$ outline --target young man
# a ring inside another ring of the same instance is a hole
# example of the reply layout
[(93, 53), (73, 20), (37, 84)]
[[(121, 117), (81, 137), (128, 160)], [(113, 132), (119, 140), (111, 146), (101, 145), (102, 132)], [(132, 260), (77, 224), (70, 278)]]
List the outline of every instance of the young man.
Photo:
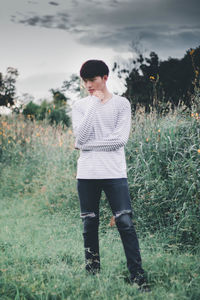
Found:
[(124, 147), (128, 140), (131, 126), (131, 109), (129, 101), (126, 98), (109, 93), (106, 83), (109, 75), (109, 70), (106, 64), (100, 60), (89, 60), (83, 64), (80, 71), (80, 75), (90, 95), (75, 102), (72, 109), (72, 120), (73, 130), (75, 137), (75, 148), (80, 150), (80, 155), (77, 165), (77, 188), (80, 202), (81, 214), (80, 214), (83, 221), (83, 233), (86, 264), (86, 270), (94, 274), (100, 270), (99, 243), (98, 237), (99, 215), (99, 203), (102, 190), (104, 191), (109, 202), (123, 245), (127, 261), (127, 266), (130, 273), (130, 281), (135, 282), (141, 287), (145, 282), (144, 271), (142, 267), (138, 239), (131, 218), (132, 214), (131, 201), (128, 187)]

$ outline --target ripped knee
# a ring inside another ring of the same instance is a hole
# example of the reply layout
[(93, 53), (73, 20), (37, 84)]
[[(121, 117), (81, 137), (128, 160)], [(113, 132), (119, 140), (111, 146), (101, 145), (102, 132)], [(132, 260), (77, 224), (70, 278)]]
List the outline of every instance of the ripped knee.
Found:
[(115, 213), (115, 219), (116, 219), (122, 215), (127, 214), (129, 214), (132, 218), (132, 211), (129, 209), (126, 210), (118, 211)]
[(128, 229), (133, 227), (133, 223), (131, 218), (132, 216), (132, 212), (130, 211), (125, 211), (127, 212), (122, 212), (118, 214), (116, 214), (115, 219), (116, 224), (119, 229)]
[(91, 218), (97, 217), (95, 216), (97, 215), (93, 212), (83, 212), (85, 213), (81, 213), (80, 216), (83, 220), (84, 219), (88, 217)]
[(85, 233), (98, 230), (99, 222), (99, 217), (93, 212), (87, 212), (85, 213), (81, 213), (80, 216), (82, 219), (84, 227), (83, 232)]

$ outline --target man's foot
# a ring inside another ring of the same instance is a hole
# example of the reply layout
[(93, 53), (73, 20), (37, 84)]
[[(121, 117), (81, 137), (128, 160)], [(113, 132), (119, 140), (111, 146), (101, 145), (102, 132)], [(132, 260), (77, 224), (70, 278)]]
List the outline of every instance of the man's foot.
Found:
[(92, 269), (88, 270), (86, 269), (87, 274), (92, 275), (96, 275), (100, 273), (100, 269)]
[(135, 284), (135, 283), (139, 286), (139, 290), (143, 292), (151, 292), (150, 285), (148, 284), (146, 276), (143, 274), (139, 274), (135, 275), (136, 276), (130, 278), (130, 282), (131, 284)]
[(149, 284), (147, 283), (142, 284), (144, 285), (139, 286), (139, 291), (144, 292), (151, 292), (151, 289)]
[(94, 262), (86, 264), (86, 269), (87, 273), (91, 275), (95, 275), (99, 273), (100, 271), (100, 264), (97, 260), (97, 262)]

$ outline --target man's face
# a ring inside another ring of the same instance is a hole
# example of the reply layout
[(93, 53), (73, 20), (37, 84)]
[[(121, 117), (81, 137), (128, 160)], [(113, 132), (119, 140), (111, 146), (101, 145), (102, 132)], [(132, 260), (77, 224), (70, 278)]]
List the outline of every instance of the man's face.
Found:
[(106, 85), (106, 83), (108, 76), (106, 75), (102, 76), (104, 77), (98, 76), (91, 78), (85, 79), (83, 80), (84, 82), (85, 87), (90, 94), (92, 95), (94, 92), (95, 91), (102, 91), (102, 93)]

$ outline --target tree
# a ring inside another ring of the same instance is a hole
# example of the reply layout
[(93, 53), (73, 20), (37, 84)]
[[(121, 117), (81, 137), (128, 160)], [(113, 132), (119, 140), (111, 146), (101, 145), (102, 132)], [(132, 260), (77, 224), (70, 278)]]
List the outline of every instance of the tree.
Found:
[[(152, 78), (155, 84), (160, 62), (158, 56), (155, 52), (151, 52), (149, 58), (144, 58), (142, 54), (139, 54), (138, 58), (136, 58), (133, 62), (134, 67), (126, 78), (125, 80), (126, 84), (126, 90), (124, 94), (127, 98), (131, 101), (133, 110), (135, 110), (138, 104), (145, 106), (145, 110), (148, 111), (153, 104), (155, 99), (154, 90), (154, 85), (150, 79)], [(125, 73), (125, 69), (122, 69), (122, 72)]]
[(16, 79), (18, 76), (18, 70), (14, 68), (10, 67), (8, 67), (7, 69), (7, 73), (4, 77), (1, 72), (0, 75), (0, 106), (7, 106), (5, 107), (13, 106), (15, 105), (15, 101), (14, 99), (16, 90), (15, 83), (16, 83)]
[(40, 106), (31, 101), (30, 101), (23, 110), (23, 115), (32, 120), (35, 118), (37, 118), (38, 114), (39, 114)]
[(63, 91), (78, 92), (79, 93), (81, 89), (80, 77), (75, 74), (73, 74), (71, 75), (69, 80), (65, 80), (63, 83), (62, 88)]
[(51, 91), (53, 98), (53, 102), (57, 108), (60, 107), (65, 106), (67, 102), (68, 98), (58, 89), (54, 90), (54, 89), (49, 90)]
[(80, 77), (75, 74), (72, 74), (69, 80), (65, 80), (63, 83), (62, 87), (62, 91), (68, 92), (69, 93), (76, 94), (79, 98), (87, 96), (87, 92)]
[[(126, 89), (124, 94), (130, 101), (132, 105), (132, 109), (135, 110), (138, 104), (145, 106), (145, 110), (149, 111), (151, 106), (158, 111), (168, 110), (169, 106), (173, 108), (181, 103), (185, 105), (187, 108), (191, 109), (193, 102), (195, 90), (199, 89), (200, 79), (200, 46), (195, 49), (189, 49), (182, 59), (171, 58), (171, 57), (164, 61), (159, 60), (158, 56), (155, 52), (151, 52), (149, 56), (145, 58), (141, 53), (138, 53), (138, 57), (132, 61), (133, 67), (131, 71), (124, 70), (124, 67), (119, 71), (118, 67), (118, 74), (128, 74), (125, 79)], [(116, 64), (115, 64), (113, 69), (117, 69)]]

